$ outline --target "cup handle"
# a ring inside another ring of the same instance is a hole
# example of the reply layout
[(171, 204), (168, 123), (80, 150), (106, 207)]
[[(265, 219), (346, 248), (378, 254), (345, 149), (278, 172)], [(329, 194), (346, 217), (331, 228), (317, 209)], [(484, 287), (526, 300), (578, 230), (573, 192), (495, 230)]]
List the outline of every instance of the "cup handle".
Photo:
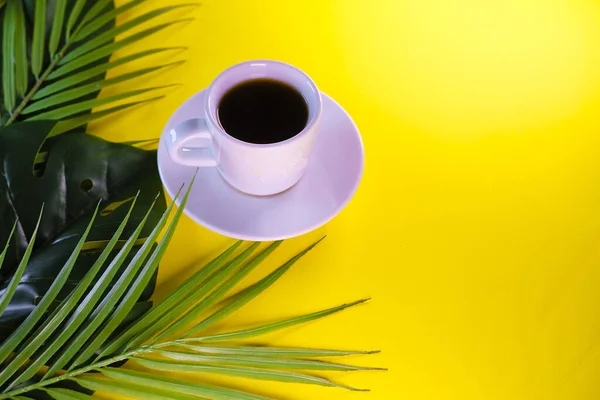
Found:
[(210, 149), (213, 138), (209, 130), (205, 119), (200, 118), (183, 121), (170, 130), (166, 141), (166, 145), (169, 155), (176, 163), (188, 166), (203, 167), (213, 167), (217, 165), (217, 162), (210, 152)]

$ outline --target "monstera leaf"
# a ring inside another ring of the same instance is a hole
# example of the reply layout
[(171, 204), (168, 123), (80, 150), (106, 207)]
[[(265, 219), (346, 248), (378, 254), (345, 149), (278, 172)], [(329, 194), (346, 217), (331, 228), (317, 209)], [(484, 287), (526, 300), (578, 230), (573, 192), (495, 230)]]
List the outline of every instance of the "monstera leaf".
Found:
[[(75, 264), (72, 273), (56, 299), (59, 303), (68, 295), (94, 264), (126, 214), (130, 204), (137, 195), (137, 203), (148, 208), (153, 202), (157, 203), (148, 218), (150, 224), (155, 224), (166, 208), (160, 180), (157, 172), (155, 152), (144, 151), (127, 145), (110, 143), (81, 132), (74, 132), (59, 136), (43, 145), (46, 137), (56, 123), (48, 120), (15, 124), (0, 130), (0, 239), (0, 243), (7, 243), (11, 234), (13, 238), (6, 254), (1, 274), (0, 297), (4, 296), (6, 289), (26, 251), (38, 222), (38, 214), (43, 206), (44, 211), (37, 230), (36, 244), (9, 306), (0, 317), (0, 335), (5, 336), (13, 331), (30, 313), (51, 285), (85, 231), (94, 211), (99, 203), (100, 211), (98, 221), (89, 233), (81, 255)], [(144, 217), (145, 212), (137, 208), (131, 216), (123, 234), (130, 235)], [(141, 296), (140, 301), (147, 301), (153, 292), (154, 280), (152, 280)], [(43, 149), (44, 163), (35, 165), (40, 149)], [(140, 242), (147, 236), (150, 229), (143, 229), (140, 235)], [(136, 311), (139, 316), (147, 307), (142, 303)], [(116, 249), (109, 257), (115, 257)], [(133, 259), (135, 251), (128, 256)]]

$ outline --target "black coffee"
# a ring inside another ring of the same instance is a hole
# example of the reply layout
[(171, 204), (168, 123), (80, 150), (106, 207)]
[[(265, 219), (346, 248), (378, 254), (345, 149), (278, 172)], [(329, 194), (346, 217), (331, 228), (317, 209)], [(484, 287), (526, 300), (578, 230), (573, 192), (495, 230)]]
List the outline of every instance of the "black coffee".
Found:
[(271, 79), (254, 79), (242, 83), (230, 89), (222, 98), (218, 107), (218, 118), (224, 130), (230, 135), (240, 140), (251, 143), (260, 144), (276, 143), (289, 139), (302, 131), (306, 126), (308, 119), (308, 107), (304, 98), (298, 90), (283, 82)]

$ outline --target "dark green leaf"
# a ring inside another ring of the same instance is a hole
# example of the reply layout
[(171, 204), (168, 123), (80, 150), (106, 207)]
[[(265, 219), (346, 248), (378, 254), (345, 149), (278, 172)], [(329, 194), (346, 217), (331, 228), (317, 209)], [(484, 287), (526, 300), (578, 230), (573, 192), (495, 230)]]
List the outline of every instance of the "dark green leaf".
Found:
[[(37, 308), (44, 310), (52, 303), (62, 288), (68, 278), (73, 267), (85, 242), (97, 213), (98, 209), (97, 207), (85, 231), (81, 237), (75, 249), (71, 254), (59, 273), (56, 277), (51, 287), (41, 301)], [(15, 373), (19, 371), (19, 367), (41, 346), (54, 331), (58, 325), (47, 324), (38, 336), (35, 337), (20, 351), (15, 356), (10, 362), (7, 367), (0, 371), (0, 385), (2, 385)], [(17, 329), (15, 337), (23, 341), (31, 329), (26, 326), (28, 321), (33, 327), (43, 320), (43, 313), (34, 313), (30, 314), (30, 319), (23, 325)], [(20, 380), (24, 375), (21, 375), (14, 380), (9, 389), (15, 385), (30, 378), (30, 377)], [(5, 356), (3, 355), (0, 360), (4, 361)], [(35, 374), (37, 368), (33, 373)]]
[[(58, 312), (54, 316), (47, 318), (42, 327), (33, 335), (34, 339), (43, 336), (45, 330), (54, 331), (61, 325), (61, 329), (56, 337), (51, 340), (41, 354), (32, 358), (32, 362), (22, 374), (23, 378), (17, 382), (22, 382), (33, 377), (38, 370), (71, 338), (79, 327), (89, 315), (100, 296), (109, 285), (118, 268), (111, 263), (102, 276), (81, 302), (79, 302), (107, 260), (122, 234), (127, 224), (137, 200), (137, 196), (132, 202), (129, 211), (121, 224), (95, 263), (68, 298), (61, 305)], [(67, 317), (74, 308), (75, 310), (67, 321)], [(46, 375), (51, 374), (50, 369)]]
[[(28, 342), (14, 357), (4, 371), (0, 372), (0, 384), (4, 383), (6, 379), (16, 372), (20, 372), (19, 367), (27, 360), (31, 361), (24, 371), (17, 376), (8, 387), (9, 389), (32, 378), (43, 365), (45, 360), (39, 357), (30, 358), (48, 339), (55, 331), (70, 312), (77, 304), (79, 299), (87, 287), (85, 284), (77, 286), (82, 289), (73, 293), (66, 301), (61, 304), (58, 311), (51, 320), (44, 320), (43, 325), (38, 334), (32, 337)], [(56, 278), (55, 283), (41, 301), (51, 303), (62, 288), (64, 284), (69, 277), (71, 271), (76, 262), (85, 243), (98, 212), (97, 207), (86, 229), (74, 250)], [(93, 276), (92, 275), (87, 281), (88, 286)], [(42, 322), (42, 318), (35, 323)], [(17, 335), (21, 332), (18, 328)], [(85, 278), (82, 282), (86, 282)]]
[[(100, 217), (101, 224), (93, 227), (89, 237), (90, 242), (108, 241), (120, 224), (138, 190), (140, 190), (139, 207), (134, 212), (124, 234), (129, 237), (144, 216), (145, 212), (162, 188), (156, 165), (156, 153), (110, 143), (89, 135), (70, 133), (50, 140), (44, 151), (47, 155), (43, 175), (38, 177), (33, 174), (33, 163), (42, 144), (54, 126), (53, 122), (18, 123), (0, 130), (0, 175), (4, 176), (0, 183), (0, 243), (7, 243), (12, 225), (18, 220), (17, 228), (0, 274), (0, 299), (25, 250), (37, 221), (30, 212), (45, 203), (45, 213), (38, 235), (40, 245), (35, 248), (25, 273), (28, 279), (20, 284), (8, 308), (0, 317), (0, 339), (8, 337), (31, 312), (39, 308), (38, 302), (48, 290), (87, 226), (92, 212), (99, 200), (103, 200), (103, 210), (114, 203), (123, 205)], [(89, 251), (77, 261), (70, 278), (57, 298), (56, 302), (64, 300), (100, 256), (100, 251)], [(141, 237), (147, 236), (166, 208), (162, 195)], [(148, 300), (153, 291), (153, 285), (149, 285), (140, 302)], [(93, 188), (82, 192), (81, 183), (90, 180)], [(111, 253), (111, 261), (118, 252)]]

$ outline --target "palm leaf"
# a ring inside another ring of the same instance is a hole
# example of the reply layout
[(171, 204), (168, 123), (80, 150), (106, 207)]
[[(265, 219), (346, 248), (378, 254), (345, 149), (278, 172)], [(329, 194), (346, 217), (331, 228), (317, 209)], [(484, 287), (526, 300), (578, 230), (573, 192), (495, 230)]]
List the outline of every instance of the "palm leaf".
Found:
[[(126, 383), (162, 390), (167, 390), (190, 395), (219, 400), (269, 400), (268, 398), (261, 396), (246, 393), (230, 389), (223, 388), (202, 384), (195, 382), (194, 383), (162, 377), (142, 372), (123, 369), (109, 368), (98, 369), (104, 375), (109, 378)], [(86, 377), (81, 381), (84, 386), (94, 378)]]
[[(187, 313), (179, 317), (181, 309), (177, 308), (171, 311), (165, 318), (176, 322), (169, 324), (167, 320), (160, 321), (155, 325), (157, 328), (168, 327), (158, 335), (154, 340), (155, 342), (170, 337), (187, 326), (198, 318), (198, 317), (221, 299), (223, 295), (233, 288), (239, 282), (256, 267), (281, 244), (281, 240), (272, 244), (239, 269), (235, 270), (249, 254), (252, 251), (258, 246), (258, 243), (253, 244), (243, 253), (231, 262), (216, 272), (202, 287), (195, 296), (197, 300), (203, 299), (197, 304)], [(206, 294), (206, 298), (201, 298)]]
[(86, 0), (76, 0), (76, 1), (70, 13), (66, 28), (66, 38), (69, 39), (70, 37), (76, 22), (78, 19), (86, 3)]
[[(167, 67), (179, 65), (185, 61), (178, 61), (163, 65), (152, 67), (142, 69), (98, 82), (94, 82), (58, 93), (45, 98), (32, 104), (24, 109), (22, 113), (24, 115), (28, 114), (67, 103), (80, 98), (88, 94), (93, 93), (103, 88), (133, 79)], [(104, 99), (97, 99), (98, 102)]]
[(51, 58), (55, 59), (54, 58), (58, 49), (59, 43), (61, 39), (63, 29), (64, 17), (65, 19), (66, 0), (57, 0), (56, 5), (56, 10), (54, 16), (50, 38), (49, 45), (49, 51)]
[[(209, 263), (179, 288), (132, 324), (130, 329), (111, 340), (111, 335), (135, 302), (164, 253), (171, 239), (189, 196), (192, 181), (160, 244), (154, 250), (150, 245), (165, 225), (175, 202), (166, 211), (117, 283), (110, 290), (108, 284), (136, 241), (148, 213), (107, 268), (102, 267), (121, 235), (135, 204), (131, 204), (128, 213), (98, 260), (72, 293), (58, 308), (48, 315), (43, 310), (64, 284), (85, 240), (84, 234), (55, 282), (55, 287), (46, 294), (40, 303), (42, 311), (33, 313), (0, 348), (0, 354), (14, 353), (0, 373), (0, 381), (5, 383), (0, 392), (0, 399), (24, 397), (31, 391), (40, 389), (54, 399), (88, 399), (87, 395), (68, 389), (49, 387), (69, 380), (89, 389), (106, 391), (140, 399), (189, 399), (201, 397), (211, 399), (267, 400), (261, 396), (221, 387), (172, 379), (152, 374), (108, 367), (118, 361), (130, 359), (154, 371), (199, 372), (256, 379), (309, 384), (358, 390), (323, 378), (289, 370), (318, 370), (351, 371), (376, 369), (312, 360), (304, 357), (323, 357), (373, 353), (329, 350), (295, 349), (243, 346), (206, 347), (192, 342), (210, 341), (211, 337), (197, 338), (176, 337), (170, 340), (154, 340), (150, 345), (140, 342), (148, 330), (155, 332), (161, 331), (156, 323), (166, 316), (178, 322), (200, 316), (199, 312), (223, 299), (236, 284), (279, 246), (280, 242), (273, 243), (244, 264), (258, 244), (252, 245), (228, 261), (242, 242), (236, 243)], [(209, 317), (203, 321), (215, 321), (216, 316), (223, 317), (247, 302), (268, 287), (319, 242), (302, 251)], [(274, 330), (317, 319), (363, 302), (363, 300), (240, 334), (228, 334), (229, 338), (239, 339)], [(191, 307), (184, 308), (181, 318), (173, 315), (173, 311), (180, 313), (179, 305), (198, 291)], [(43, 366), (49, 367), (44, 376), (34, 383), (27, 384)], [(102, 372), (104, 379), (84, 375), (93, 369)], [(101, 347), (100, 355), (89, 365), (86, 361)], [(92, 278), (101, 271), (105, 271), (92, 287)], [(149, 357), (155, 353), (171, 360), (159, 360)], [(167, 350), (177, 346), (190, 352)], [(59, 372), (67, 366), (68, 372)]]
[(178, 343), (177, 346), (200, 353), (205, 354), (231, 355), (240, 356), (267, 357), (281, 357), (296, 358), (300, 357), (305, 358), (310, 357), (314, 358), (321, 357), (337, 357), (353, 355), (365, 355), (378, 353), (378, 351), (346, 351), (322, 349), (286, 348), (255, 346), (201, 346), (182, 343)]
[(209, 262), (205, 267), (200, 270), (186, 282), (163, 300), (158, 303), (155, 307), (132, 326), (109, 344), (100, 355), (101, 357), (116, 351), (122, 347), (128, 344), (130, 340), (137, 337), (138, 340), (145, 341), (140, 335), (149, 330), (157, 319), (162, 317), (168, 312), (184, 302), (195, 291), (205, 282), (205, 279), (224, 263), (228, 256), (232, 254), (243, 242), (239, 241), (218, 256)]
[[(108, 0), (54, 0), (54, 7), (48, 7), (45, 0), (35, 0), (33, 23), (31, 27), (25, 24), (22, 1), (8, 1), (3, 21), (2, 60), (2, 81), (3, 103), (1, 108), (9, 112), (0, 122), (1, 127), (19, 121), (49, 119), (60, 120), (71, 118), (76, 114), (90, 113), (93, 108), (118, 101), (123, 98), (141, 95), (146, 89), (111, 96), (96, 100), (95, 98), (103, 87), (128, 81), (164, 67), (150, 67), (104, 81), (104, 74), (110, 69), (141, 57), (157, 53), (167, 49), (153, 49), (108, 62), (114, 52), (139, 41), (176, 23), (190, 20), (190, 18), (167, 22), (147, 28), (115, 42), (117, 36), (148, 23), (169, 12), (183, 7), (197, 5), (193, 3), (176, 4), (155, 9), (114, 27), (115, 17), (129, 11), (145, 0), (132, 0), (117, 8)], [(52, 19), (48, 42), (46, 44), (46, 21), (49, 12)], [(110, 113), (97, 113), (92, 119), (79, 119), (77, 125), (68, 125), (74, 127)], [(30, 60), (26, 54), (30, 46)], [(81, 85), (75, 89), (67, 90), (77, 85)], [(28, 82), (35, 82), (31, 88)]]
[(380, 368), (362, 367), (353, 366), (316, 360), (306, 360), (266, 357), (267, 358), (246, 356), (203, 355), (186, 352), (161, 350), (157, 350), (152, 353), (174, 360), (189, 361), (199, 364), (220, 364), (238, 366), (246, 366), (269, 369), (300, 370), (319, 370), (342, 371), (381, 370)]
[(224, 333), (195, 338), (190, 338), (178, 340), (177, 343), (202, 342), (214, 342), (235, 341), (263, 335), (320, 319), (339, 312), (351, 307), (362, 304), (370, 299), (363, 299), (357, 301), (317, 312), (287, 319), (268, 324), (233, 332)]
[(31, 64), (32, 72), (36, 79), (39, 79), (44, 58), (45, 35), (46, 29), (46, 0), (36, 0), (35, 5), (34, 30), (33, 35), (31, 55)]
[(13, 1), (8, 4), (4, 14), (3, 33), (3, 49), (2, 78), (2, 83), (4, 98), (4, 108), (11, 113), (15, 106), (16, 100), (15, 66), (13, 58), (15, 53), (15, 43), (14, 38), (16, 34), (16, 2)]
[[(43, 208), (33, 233), (24, 255), (20, 262), (18, 267), (9, 284), (4, 297), (0, 301), (0, 315), (4, 312), (16, 290), (19, 282), (24, 272), (34, 247), (37, 234), (40, 224)], [(4, 260), (9, 243), (8, 242), (3, 252), (0, 256), (0, 262)], [(14, 234), (14, 225), (10, 237)]]
[[(99, 297), (98, 293), (102, 291), (107, 283), (107, 277), (109, 282), (116, 272), (116, 269), (107, 268), (102, 277), (91, 290), (83, 301), (80, 300), (107, 259), (117, 243), (126, 226), (137, 199), (137, 196), (132, 203), (128, 213), (110, 241), (92, 267), (81, 282), (66, 301), (62, 303), (56, 314), (45, 323), (43, 329), (41, 328), (32, 336), (36, 337), (42, 333), (44, 329), (52, 331), (62, 324), (62, 330), (58, 335), (46, 349), (32, 361), (27, 369), (14, 382), (19, 383), (31, 378), (58, 350), (63, 345), (76, 329), (80, 326)], [(77, 307), (68, 320), (67, 317), (75, 307)]]
[(359, 389), (335, 383), (327, 379), (305, 374), (285, 371), (270, 370), (250, 367), (232, 366), (218, 366), (203, 364), (199, 364), (188, 362), (159, 360), (136, 357), (131, 357), (132, 360), (147, 368), (160, 371), (175, 372), (184, 372), (207, 373), (261, 380), (291, 383), (312, 384), (324, 386), (343, 388), (353, 391), (367, 391), (364, 389)]
[[(165, 7), (151, 11), (130, 21), (126, 22), (99, 35), (75, 49), (63, 58), (59, 64), (60, 65), (64, 64), (105, 44), (111, 42), (114, 38), (123, 33), (172, 10), (183, 7), (193, 5), (191, 4), (181, 4), (179, 5)], [(82, 30), (76, 39), (83, 39), (88, 35), (84, 35)], [(129, 5), (133, 3), (133, 2), (126, 4)]]
[(51, 389), (43, 389), (48, 395), (57, 400), (92, 400), (96, 398), (86, 394), (67, 389), (57, 388)]
[[(236, 297), (233, 301), (211, 315), (188, 331), (185, 336), (190, 336), (205, 329), (219, 320), (229, 315), (246, 304), (260, 294), (274, 283), (284, 274), (301, 258), (323, 240), (323, 238), (314, 243), (285, 263), (276, 270), (258, 282), (240, 296)], [(225, 287), (222, 292), (216, 292), (215, 297), (222, 297), (238, 280), (234, 280), (229, 287)]]
[[(179, 288), (140, 316), (136, 313), (142, 293), (152, 278), (168, 246), (188, 200), (193, 179), (171, 221), (167, 222), (175, 202), (158, 218), (151, 220), (152, 204), (137, 218), (130, 218), (139, 206), (131, 193), (128, 212), (110, 231), (111, 237), (87, 239), (97, 214), (103, 215), (98, 207), (89, 221), (83, 224), (69, 247), (72, 251), (37, 304), (23, 321), (0, 345), (0, 400), (38, 398), (40, 390), (47, 397), (60, 400), (92, 399), (84, 388), (144, 399), (197, 399), (270, 400), (265, 397), (226, 388), (164, 377), (158, 371), (192, 371), (265, 380), (311, 384), (357, 390), (330, 380), (295, 371), (323, 370), (348, 371), (376, 369), (344, 365), (310, 358), (366, 354), (371, 352), (244, 346), (232, 342), (313, 321), (366, 301), (362, 300), (319, 312), (239, 331), (207, 335), (203, 332), (242, 307), (273, 285), (318, 242), (313, 244), (243, 291), (230, 298), (225, 297), (282, 243), (272, 243), (252, 256), (260, 244), (255, 242), (238, 252), (243, 243), (237, 242), (201, 269)], [(60, 135), (93, 120), (160, 97), (142, 101), (134, 99), (157, 88), (147, 88), (96, 98), (101, 89), (138, 78), (180, 62), (148, 67), (107, 79), (103, 78), (110, 69), (144, 57), (179, 48), (153, 48), (110, 61), (113, 53), (185, 19), (143, 26), (168, 12), (191, 4), (177, 4), (155, 9), (116, 26), (115, 17), (131, 10), (145, 0), (132, 0), (115, 9), (111, 0), (53, 0), (51, 5), (45, 0), (34, 0), (34, 4), (0, 0), (0, 8), (4, 7), (2, 51), (2, 126), (25, 120), (55, 119), (62, 120), (46, 131), (44, 138)], [(20, 258), (10, 261), (12, 277), (0, 300), (0, 316), (15, 296), (15, 289), (35, 258), (34, 249), (36, 234), (43, 238), (44, 230), (36, 228), (21, 248)], [(73, 288), (70, 283), (82, 250), (98, 248), (94, 263)], [(151, 373), (111, 367), (130, 359), (149, 368)], [(5, 261), (13, 233), (23, 235), (20, 224), (15, 223), (0, 256), (0, 269)], [(31, 163), (46, 163), (49, 153), (41, 145), (31, 155)], [(26, 24), (24, 6), (27, 10), (33, 24)], [(114, 106), (114, 102), (130, 98), (131, 102)], [(159, 243), (155, 243), (165, 226), (166, 232)], [(223, 342), (224, 346), (206, 346), (211, 342)], [(22, 123), (34, 128), (43, 122)], [(100, 111), (91, 112), (98, 106), (111, 106)], [(102, 373), (102, 377), (85, 374), (94, 371)], [(122, 38), (123, 34), (132, 30), (138, 32)], [(39, 214), (37, 227), (45, 217)], [(169, 358), (165, 360), (154, 359), (156, 355)]]
[(58, 120), (78, 114), (87, 110), (105, 105), (121, 100), (140, 95), (152, 91), (174, 86), (175, 85), (164, 85), (166, 86), (161, 86), (135, 90), (130, 91), (106, 97), (97, 98), (89, 100), (58, 108), (54, 110), (41, 113), (33, 117), (29, 118), (29, 120)]
[[(95, 111), (91, 113), (60, 121), (56, 124), (47, 137), (50, 138), (70, 131), (88, 123), (89, 122), (103, 117), (135, 106), (141, 104), (164, 98), (164, 96), (157, 96), (149, 99), (131, 102), (99, 111)], [(43, 157), (36, 161), (36, 163), (46, 161)], [(42, 156), (47, 153), (38, 153)]]
[(137, 53), (109, 62), (104, 63), (77, 73), (65, 78), (49, 84), (37, 92), (32, 98), (34, 101), (72, 87), (100, 75), (113, 68), (127, 63), (133, 61), (138, 60), (144, 57), (162, 52), (172, 50), (178, 50), (185, 49), (185, 47), (169, 47), (167, 48), (160, 48), (148, 50)]
[(24, 96), (28, 88), (28, 68), (27, 49), (25, 25), (25, 21), (23, 7), (21, 1), (11, 1), (11, 5), (14, 4), (16, 21), (15, 19), (15, 37), (11, 39), (15, 41), (15, 74), (16, 88), (17, 92), (20, 96)]

